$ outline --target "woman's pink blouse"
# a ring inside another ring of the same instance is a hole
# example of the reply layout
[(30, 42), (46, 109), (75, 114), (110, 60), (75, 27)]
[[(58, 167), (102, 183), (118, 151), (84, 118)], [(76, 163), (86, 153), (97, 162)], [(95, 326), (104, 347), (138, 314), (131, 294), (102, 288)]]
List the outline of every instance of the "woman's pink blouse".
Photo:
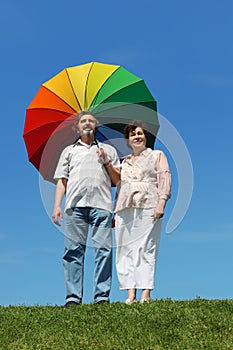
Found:
[(121, 170), (121, 181), (118, 187), (115, 204), (115, 212), (118, 212), (127, 208), (148, 208), (155, 207), (160, 199), (169, 199), (171, 195), (170, 191), (171, 187), (171, 175), (165, 154), (159, 150), (153, 150), (147, 147), (136, 159), (136, 160), (133, 164), (132, 155), (127, 156), (122, 163)]

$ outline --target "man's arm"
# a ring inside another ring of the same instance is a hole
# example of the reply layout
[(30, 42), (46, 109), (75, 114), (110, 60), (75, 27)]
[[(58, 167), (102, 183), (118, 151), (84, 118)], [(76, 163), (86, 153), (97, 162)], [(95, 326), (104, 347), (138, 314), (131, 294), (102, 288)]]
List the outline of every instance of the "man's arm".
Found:
[(120, 180), (120, 171), (112, 165), (111, 161), (108, 156), (105, 150), (101, 147), (102, 148), (98, 148), (97, 153), (102, 162), (110, 177), (111, 181), (115, 186), (118, 185), (118, 184)]
[(54, 208), (52, 216), (53, 221), (56, 225), (61, 226), (61, 225), (59, 222), (59, 217), (61, 221), (63, 218), (61, 206), (62, 201), (66, 192), (67, 183), (67, 179), (65, 178), (60, 178), (57, 183), (56, 190), (55, 198), (54, 203)]
[(110, 177), (112, 183), (116, 186), (117, 186), (120, 181), (120, 171), (114, 167), (110, 161), (109, 162), (104, 164), (105, 168), (107, 171)]

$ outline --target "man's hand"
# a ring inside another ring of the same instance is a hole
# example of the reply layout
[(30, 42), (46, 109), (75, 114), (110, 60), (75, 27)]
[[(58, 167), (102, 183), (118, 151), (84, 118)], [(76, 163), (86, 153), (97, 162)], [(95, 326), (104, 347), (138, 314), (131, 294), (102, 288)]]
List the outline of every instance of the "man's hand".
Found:
[(98, 148), (97, 151), (96, 151), (99, 157), (103, 164), (108, 164), (110, 160), (109, 159), (107, 154), (103, 148)]
[(110, 177), (111, 181), (115, 186), (118, 185), (118, 184), (120, 180), (120, 171), (113, 166), (107, 154), (103, 148), (98, 148), (97, 153), (108, 174)]
[(52, 219), (53, 221), (56, 225), (61, 226), (59, 219), (59, 217), (61, 221), (63, 218), (63, 216), (61, 206), (62, 201), (64, 196), (66, 192), (67, 182), (68, 180), (65, 178), (60, 178), (57, 183), (56, 187), (56, 191), (54, 205), (54, 209), (52, 215)]
[(63, 215), (62, 212), (61, 207), (58, 207), (54, 208), (54, 210), (52, 216), (53, 221), (56, 225), (61, 226), (60, 221), (59, 223), (59, 219), (61, 220), (63, 219)]

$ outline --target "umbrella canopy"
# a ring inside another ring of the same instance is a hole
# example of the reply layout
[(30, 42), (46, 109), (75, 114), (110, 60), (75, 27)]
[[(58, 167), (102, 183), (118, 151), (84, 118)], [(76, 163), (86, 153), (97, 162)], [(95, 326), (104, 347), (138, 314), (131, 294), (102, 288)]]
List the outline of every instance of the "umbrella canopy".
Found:
[(125, 141), (122, 141), (122, 133), (124, 128), (130, 121), (138, 119), (147, 123), (149, 132), (148, 141), (148, 146), (153, 148), (155, 139), (159, 126), (156, 102), (143, 80), (131, 73), (121, 66), (93, 62), (82, 65), (66, 68), (49, 80), (42, 84), (26, 111), (26, 117), (23, 135), (30, 161), (40, 172), (44, 179), (52, 182), (55, 169), (62, 150), (77, 139), (77, 135), (72, 129), (75, 119), (75, 114), (83, 110), (87, 110), (94, 114), (100, 123), (96, 137), (100, 141), (109, 143), (116, 147), (120, 157), (124, 156), (128, 151)]

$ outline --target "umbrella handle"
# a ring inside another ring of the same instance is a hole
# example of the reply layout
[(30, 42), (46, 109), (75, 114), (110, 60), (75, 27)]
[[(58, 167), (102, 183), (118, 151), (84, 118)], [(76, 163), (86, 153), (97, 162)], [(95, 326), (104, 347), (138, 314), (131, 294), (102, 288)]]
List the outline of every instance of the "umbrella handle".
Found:
[(99, 145), (99, 144), (96, 138), (94, 138), (94, 140), (96, 144), (97, 147), (100, 148)]

